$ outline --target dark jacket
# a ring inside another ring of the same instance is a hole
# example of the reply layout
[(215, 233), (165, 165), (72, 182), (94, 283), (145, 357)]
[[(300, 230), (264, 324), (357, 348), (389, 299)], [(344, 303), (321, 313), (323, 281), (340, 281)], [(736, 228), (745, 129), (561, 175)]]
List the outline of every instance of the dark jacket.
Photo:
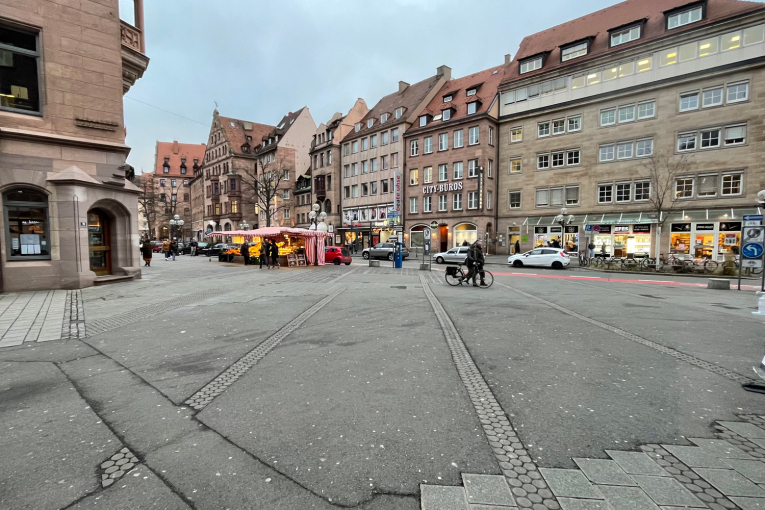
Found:
[(277, 244), (275, 243), (271, 243), (270, 248), (270, 254), (272, 258), (277, 258), (279, 254), (279, 250)]
[(515, 252), (516, 254), (520, 253), (521, 250), (520, 243), (519, 241), (516, 241), (515, 246)]
[(141, 248), (142, 256), (145, 259), (151, 259), (153, 254), (153, 248), (151, 242), (147, 241), (145, 242), (144, 242)]
[(176, 241), (172, 241), (170, 244), (170, 252), (173, 253), (178, 253), (178, 245)]
[(240, 248), (240, 254), (245, 258), (249, 258), (249, 246), (247, 243), (243, 243)]

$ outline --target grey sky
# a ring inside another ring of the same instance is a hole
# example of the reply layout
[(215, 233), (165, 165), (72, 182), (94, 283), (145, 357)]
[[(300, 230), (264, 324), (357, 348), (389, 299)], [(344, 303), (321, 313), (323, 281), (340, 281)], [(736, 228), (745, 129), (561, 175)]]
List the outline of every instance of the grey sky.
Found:
[[(360, 96), (372, 107), (381, 97), (394, 91), (399, 80), (414, 83), (434, 74), (440, 64), (451, 66), (454, 78), (501, 64), (506, 53), (515, 54), (522, 37), (619, 2), (612, 0), (546, 0), (538, 2), (513, 0), (280, 0), (272, 1), (224, 0), (216, 2), (197, 0), (145, 0), (147, 54), (152, 60), (146, 73), (128, 93), (124, 101), (128, 145), (133, 148), (128, 160), (138, 171), (152, 171), (156, 140), (205, 143), (216, 100), (222, 115), (274, 125), (286, 113), (308, 105), (317, 124), (328, 120), (335, 111), (346, 112)], [(122, 18), (132, 22), (132, 0), (120, 0)], [(192, 122), (139, 103), (130, 97), (198, 121)]]

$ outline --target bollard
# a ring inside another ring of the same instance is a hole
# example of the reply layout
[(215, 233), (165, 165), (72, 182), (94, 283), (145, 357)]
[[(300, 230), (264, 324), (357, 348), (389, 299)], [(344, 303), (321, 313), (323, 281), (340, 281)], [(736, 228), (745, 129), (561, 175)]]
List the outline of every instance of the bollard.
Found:
[(758, 302), (758, 311), (756, 312), (752, 312), (752, 314), (759, 315), (765, 315), (765, 293), (757, 291), (759, 292), (755, 293), (760, 296)]

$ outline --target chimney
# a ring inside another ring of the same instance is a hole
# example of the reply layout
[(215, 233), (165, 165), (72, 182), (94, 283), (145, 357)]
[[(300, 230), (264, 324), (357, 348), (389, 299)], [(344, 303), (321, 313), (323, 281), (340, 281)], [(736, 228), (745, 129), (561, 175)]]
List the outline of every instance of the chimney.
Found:
[(512, 58), (511, 54), (506, 54), (504, 60), (504, 65), (507, 66), (511, 64)]
[(409, 88), (409, 84), (403, 81), (399, 81), (399, 93), (403, 92), (408, 86)]
[(173, 154), (178, 154), (179, 152), (179, 145), (177, 141), (173, 141)]
[(444, 65), (437, 67), (437, 75), (443, 75), (447, 81), (452, 79), (451, 78), (451, 68), (445, 65)]

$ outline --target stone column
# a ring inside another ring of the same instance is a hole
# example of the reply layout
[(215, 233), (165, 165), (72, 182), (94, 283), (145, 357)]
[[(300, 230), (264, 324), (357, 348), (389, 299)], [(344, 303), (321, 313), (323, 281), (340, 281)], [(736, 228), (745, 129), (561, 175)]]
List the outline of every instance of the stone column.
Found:
[(140, 31), (140, 47), (141, 53), (146, 54), (145, 39), (144, 15), (143, 4), (143, 0), (134, 0), (134, 21), (137, 27)]

